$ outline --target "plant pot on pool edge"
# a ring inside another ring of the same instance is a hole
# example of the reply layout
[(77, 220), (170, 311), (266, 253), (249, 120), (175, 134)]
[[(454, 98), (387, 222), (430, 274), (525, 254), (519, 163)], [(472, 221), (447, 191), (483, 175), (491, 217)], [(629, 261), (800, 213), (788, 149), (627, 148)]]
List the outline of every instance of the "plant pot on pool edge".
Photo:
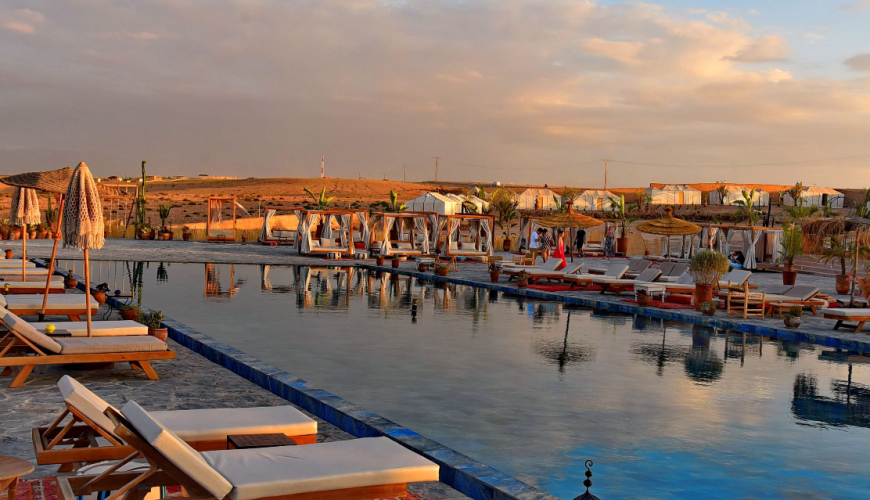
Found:
[(435, 267), (435, 271), (437, 275), (444, 277), (448, 275), (449, 270), (448, 266), (440, 265)]
[(376, 259), (376, 265), (379, 266), (383, 266), (385, 261), (385, 257), (381, 256), (378, 256)]
[(500, 269), (493, 262), (489, 267), (489, 271), (491, 279), (491, 282), (496, 283), (497, 283), (500, 275)]
[(802, 310), (802, 306), (796, 306), (784, 311), (783, 311), (782, 315), (785, 326), (789, 328), (796, 328), (800, 326), (801, 322)]
[(148, 328), (148, 334), (165, 342), (168, 337), (168, 329), (163, 326), (162, 323), (165, 318), (161, 311), (156, 311), (144, 315), (142, 321)]
[(700, 306), (700, 310), (703, 314), (707, 316), (714, 316), (718, 306), (715, 302), (709, 301), (711, 302), (703, 302)]
[(64, 280), (64, 284), (65, 288), (69, 289), (73, 289), (77, 287), (78, 281), (73, 276), (71, 270), (68, 275)]
[(136, 306), (122, 306), (119, 310), (122, 320), (130, 320), (134, 321), (138, 320), (140, 312), (139, 308)]
[(639, 306), (643, 307), (647, 307), (651, 305), (652, 300), (650, 295), (644, 291), (638, 291), (636, 294), (636, 301)]
[(399, 268), (401, 263), (401, 260), (398, 258), (393, 258), (391, 262), (392, 269), (393, 268)]
[(694, 299), (695, 309), (701, 311), (701, 304), (708, 302), (712, 302), (713, 288), (724, 275), (728, 272), (730, 265), (729, 261), (723, 254), (710, 250), (702, 250), (694, 255), (687, 270), (694, 280), (695, 286)]

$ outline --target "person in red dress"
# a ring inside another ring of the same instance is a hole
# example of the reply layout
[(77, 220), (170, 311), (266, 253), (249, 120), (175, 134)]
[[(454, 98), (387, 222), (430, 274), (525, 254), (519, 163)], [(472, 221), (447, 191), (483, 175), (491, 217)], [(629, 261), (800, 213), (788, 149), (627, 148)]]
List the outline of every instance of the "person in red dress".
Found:
[(567, 262), (565, 256), (565, 250), (564, 231), (561, 229), (557, 229), (557, 240), (555, 246), (555, 250), (553, 254), (553, 258), (557, 258), (562, 260), (562, 264), (556, 268), (559, 270), (567, 266)]

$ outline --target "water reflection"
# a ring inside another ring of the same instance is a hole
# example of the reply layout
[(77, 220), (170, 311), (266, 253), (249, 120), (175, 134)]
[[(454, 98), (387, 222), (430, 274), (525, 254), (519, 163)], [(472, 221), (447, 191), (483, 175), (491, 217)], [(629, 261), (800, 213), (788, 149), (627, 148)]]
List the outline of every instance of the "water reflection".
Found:
[(545, 339), (537, 339), (534, 345), (534, 349), (536, 353), (544, 357), (546, 361), (551, 362), (557, 365), (560, 373), (564, 373), (566, 365), (573, 363), (579, 363), (593, 360), (595, 355), (595, 347), (580, 341), (569, 341), (569, 336), (571, 316), (570, 310), (567, 316), (564, 337), (561, 342)]
[(688, 377), (695, 382), (701, 384), (710, 384), (721, 378), (724, 367), (724, 363), (717, 353), (711, 350), (710, 346), (712, 338), (715, 332), (714, 328), (705, 327), (693, 324), (691, 334), (692, 342), (691, 347), (684, 359), (684, 370)]
[(818, 358), (829, 362), (847, 365), (847, 380), (835, 379), (831, 380), (830, 387), (831, 396), (820, 395), (818, 379), (814, 374), (800, 373), (795, 376), (793, 391), (792, 411), (799, 420), (808, 425), (833, 426), (849, 426), (870, 427), (870, 386), (853, 382), (853, 364), (870, 364), (870, 356), (863, 354), (837, 350), (821, 352)]
[(224, 289), (221, 284), (221, 266), (216, 264), (206, 263), (204, 272), (205, 276), (204, 296), (207, 300), (220, 301), (229, 301), (239, 291), (245, 280), (234, 281), (235, 272), (235, 265), (229, 264), (229, 285)]

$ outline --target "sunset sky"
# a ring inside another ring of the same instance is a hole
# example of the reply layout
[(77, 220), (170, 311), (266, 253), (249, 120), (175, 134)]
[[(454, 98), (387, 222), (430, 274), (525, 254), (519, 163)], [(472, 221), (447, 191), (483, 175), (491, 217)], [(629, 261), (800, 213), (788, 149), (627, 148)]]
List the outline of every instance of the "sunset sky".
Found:
[[(434, 156), (441, 156), (439, 179), (600, 186), (604, 157), (623, 161), (610, 163), (609, 186), (637, 186), (655, 182), (800, 182), (838, 187), (870, 187), (870, 0), (677, 1), (641, 3), (545, 0), (319, 0), (176, 0), (136, 1), (82, 0), (0, 0), (0, 173), (57, 168), (85, 160), (98, 175), (134, 175), (142, 158), (156, 174), (317, 177), (324, 154), (329, 176), (402, 179), (402, 166), (407, 164), (408, 180), (432, 180)], [(782, 163), (842, 158), (787, 166)]]

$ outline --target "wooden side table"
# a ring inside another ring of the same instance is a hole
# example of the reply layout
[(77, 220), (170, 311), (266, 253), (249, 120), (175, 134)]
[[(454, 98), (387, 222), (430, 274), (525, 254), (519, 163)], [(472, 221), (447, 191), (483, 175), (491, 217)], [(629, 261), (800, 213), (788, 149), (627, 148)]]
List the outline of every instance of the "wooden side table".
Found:
[(296, 445), (296, 442), (284, 434), (278, 433), (269, 433), (265, 434), (249, 434), (227, 435), (227, 449), (245, 449)]
[(0, 456), (0, 492), (7, 489), (7, 500), (14, 500), (17, 496), (17, 489), (19, 478), (24, 475), (29, 474), (34, 471), (34, 467), (30, 462), (13, 457), (5, 456)]

